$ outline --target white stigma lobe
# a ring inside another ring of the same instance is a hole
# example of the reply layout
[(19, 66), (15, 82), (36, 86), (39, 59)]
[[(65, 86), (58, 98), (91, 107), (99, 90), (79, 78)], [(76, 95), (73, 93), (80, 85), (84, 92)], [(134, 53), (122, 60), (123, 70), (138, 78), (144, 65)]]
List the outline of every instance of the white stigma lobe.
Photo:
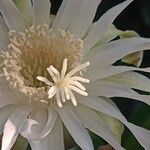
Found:
[(60, 107), (64, 106), (61, 104), (65, 102), (68, 100), (70, 100), (74, 106), (77, 106), (77, 102), (75, 97), (73, 93), (73, 91), (74, 91), (84, 96), (88, 96), (88, 92), (87, 94), (86, 89), (80, 82), (87, 83), (91, 82), (87, 79), (83, 78), (79, 76), (75, 76), (75, 74), (85, 68), (91, 64), (88, 62), (85, 63), (78, 66), (72, 70), (68, 73), (66, 75), (67, 69), (67, 64), (68, 60), (66, 59), (64, 59), (62, 67), (61, 72), (60, 72), (53, 66), (52, 65), (47, 68), (48, 73), (49, 73), (52, 78), (53, 82), (51, 82), (46, 78), (41, 76), (37, 76), (37, 78), (38, 80), (43, 82), (49, 86), (50, 86), (49, 90), (48, 91), (48, 98), (50, 99), (54, 97), (55, 95), (56, 102), (59, 107)]

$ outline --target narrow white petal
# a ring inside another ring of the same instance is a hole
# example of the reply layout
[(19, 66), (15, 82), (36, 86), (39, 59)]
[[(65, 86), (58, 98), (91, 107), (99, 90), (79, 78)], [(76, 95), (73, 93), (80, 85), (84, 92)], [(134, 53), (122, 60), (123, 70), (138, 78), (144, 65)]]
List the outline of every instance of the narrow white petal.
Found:
[(25, 24), (20, 12), (19, 11), (15, 5), (12, 0), (1, 0), (0, 3), (0, 11), (2, 14), (7, 25), (10, 29), (20, 31), (20, 30), (24, 30), (25, 28)]
[(64, 104), (63, 109), (57, 109), (58, 112), (63, 122), (67, 129), (74, 139), (76, 143), (80, 146), (82, 150), (94, 150), (92, 142), (87, 130), (84, 127), (81, 122), (77, 117), (74, 112), (73, 112), (69, 106), (65, 106)]
[(3, 17), (0, 15), (0, 49), (2, 50), (6, 50), (8, 43), (8, 31), (9, 31), (7, 26), (4, 21)]
[(20, 11), (22, 15), (25, 22), (26, 27), (30, 27), (32, 25), (33, 21), (33, 11), (32, 2), (31, 1), (33, 0), (13, 0), (17, 7)]
[(84, 41), (84, 47), (87, 51), (88, 50), (96, 44), (103, 36), (108, 30), (111, 25), (118, 15), (134, 0), (126, 0), (126, 1), (116, 6), (115, 6), (109, 10), (95, 23), (93, 25), (87, 37)]
[(19, 105), (9, 105), (5, 106), (1, 108), (0, 109), (0, 134), (2, 134), (4, 127), (5, 124), (7, 120), (11, 114), (18, 106)]
[(23, 93), (18, 92), (14, 89), (10, 88), (7, 83), (4, 82), (4, 83), (0, 81), (0, 107), (1, 107), (11, 104), (23, 104), (28, 103), (28, 98), (26, 97), (25, 96)]
[[(46, 136), (53, 126), (53, 125), (55, 121), (55, 116), (56, 118), (55, 113), (56, 115), (55, 111), (53, 114), (53, 110), (48, 110), (41, 108), (37, 108), (33, 110), (30, 114), (29, 119), (26, 120), (23, 125), (20, 131), (20, 134), (27, 139), (34, 140), (38, 140)], [(50, 124), (50, 120), (52, 121), (51, 126)], [(50, 125), (49, 127), (47, 126)]]
[(8, 119), (4, 127), (3, 135), (2, 140), (2, 148), (0, 149), (4, 150), (8, 150), (11, 149), (11, 148), (15, 142), (20, 131), (23, 124), (27, 117), (27, 116), (31, 110), (31, 108), (27, 107), (21, 107), (19, 108), (12, 113)]
[(87, 30), (88, 30), (92, 23), (95, 15), (96, 13), (97, 8), (99, 4), (102, 0), (83, 0), (82, 3), (81, 3), (76, 11), (77, 11), (77, 15), (73, 17), (73, 20), (68, 28), (69, 31), (74, 34), (78, 37), (82, 38), (85, 34)]
[(49, 24), (49, 20), (50, 10), (51, 4), (49, 0), (41, 0), (43, 1), (39, 0), (33, 0), (33, 7), (34, 13), (33, 11), (34, 15), (33, 13), (34, 17), (34, 25), (40, 25), (46, 23), (48, 26)]
[(106, 79), (107, 80), (120, 84), (122, 84), (131, 88), (137, 89), (145, 91), (150, 92), (150, 79), (148, 78), (147, 77), (135, 72), (130, 72), (132, 71), (128, 72), (127, 72), (113, 76)]
[(89, 94), (98, 96), (113, 97), (122, 97), (129, 98), (135, 100), (133, 99), (140, 101), (141, 101), (149, 105), (150, 105), (150, 96), (148, 95), (143, 95), (139, 94), (130, 88), (122, 85), (121, 84), (117, 84), (109, 81), (105, 81), (99, 80), (100, 81), (92, 82), (94, 83), (88, 85), (87, 90)]
[(102, 79), (112, 76), (122, 73), (130, 71), (136, 71), (149, 72), (150, 74), (150, 67), (148, 68), (139, 68), (135, 67), (121, 66), (115, 66), (109, 65), (111, 66), (101, 67), (98, 66), (96, 67), (91, 71), (91, 69), (87, 69), (86, 78), (90, 79), (90, 82), (97, 81), (95, 80)]
[(60, 8), (53, 23), (52, 28), (59, 28), (65, 30), (70, 24), (74, 19), (74, 16), (76, 16), (78, 7), (79, 7), (82, 1), (83, 0), (63, 0)]
[[(118, 37), (123, 31), (119, 30), (112, 24), (109, 28), (108, 30), (104, 35), (96, 44), (94, 47), (96, 48), (97, 47), (102, 46), (102, 47), (106, 45), (104, 44), (106, 44)], [(89, 52), (91, 53), (92, 56), (94, 53), (93, 49), (89, 50), (91, 51), (87, 51), (85, 48), (84, 50), (84, 54), (88, 53)]]
[(32, 140), (28, 140), (32, 150), (48, 150), (51, 148), (49, 147), (48, 146), (48, 139), (46, 136), (46, 138), (39, 140), (36, 141)]
[(118, 150), (124, 150), (123, 146), (122, 148), (121, 146), (118, 141), (117, 141), (115, 136), (109, 127), (102, 118), (95, 113), (92, 109), (89, 109), (89, 108), (82, 105), (83, 106), (79, 105), (81, 106), (78, 106), (75, 110), (78, 115), (78, 116), (82, 121), (86, 128), (87, 128), (104, 139), (107, 142), (115, 149)]
[(57, 119), (52, 130), (51, 130), (50, 134), (49, 134), (44, 138), (40, 140), (29, 140), (30, 145), (32, 149), (33, 150), (48, 150), (52, 149), (53, 150), (65, 150), (64, 146), (63, 131), (63, 127), (62, 122), (59, 117), (58, 119), (57, 117)]
[(89, 107), (106, 114), (115, 118), (119, 120), (125, 124), (131, 131), (142, 146), (147, 150), (149, 150), (150, 148), (150, 141), (149, 143), (150, 135), (150, 131), (147, 130), (130, 123), (126, 120), (126, 119), (117, 108), (108, 102), (107, 101), (105, 97), (105, 100), (101, 98), (97, 97), (93, 97), (95, 96), (91, 97), (82, 97), (82, 98), (80, 97), (79, 103), (81, 103)]
[(102, 47), (102, 50), (99, 50), (99, 48), (97, 48), (94, 50), (98, 52), (95, 53), (95, 56), (87, 56), (87, 59), (86, 56), (84, 61), (90, 60), (90, 66), (88, 67), (89, 69), (94, 68), (99, 65), (99, 67), (107, 66), (112, 64), (118, 60), (129, 54), (140, 51), (145, 50), (149, 50), (150, 48), (150, 39), (143, 38), (137, 37), (138, 38), (134, 37), (136, 38), (130, 38), (122, 39), (114, 41), (113, 41), (109, 43), (104, 47)]
[[(37, 121), (30, 119), (26, 120), (26, 121), (22, 128), (20, 133), (21, 133), (22, 136), (28, 139), (37, 141), (44, 138), (50, 133), (53, 128), (57, 117), (57, 113), (51, 109), (49, 107), (48, 111), (48, 115), (47, 119), (46, 124), (41, 127), (43, 128), (40, 128)], [(33, 129), (36, 128), (36, 125), (39, 130), (38, 131)]]

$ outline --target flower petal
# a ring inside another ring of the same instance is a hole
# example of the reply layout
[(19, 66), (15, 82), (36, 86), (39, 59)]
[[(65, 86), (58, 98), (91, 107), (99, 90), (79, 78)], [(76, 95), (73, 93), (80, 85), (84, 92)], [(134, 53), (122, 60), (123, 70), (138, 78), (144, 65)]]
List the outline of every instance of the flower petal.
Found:
[(98, 66), (91, 71), (92, 70), (87, 68), (87, 71), (85, 77), (91, 80), (90, 81), (90, 82), (97, 81), (95, 80), (102, 79), (112, 76), (122, 73), (130, 71), (139, 71), (146, 72), (150, 73), (150, 67), (148, 68), (139, 68), (135, 67), (121, 66), (117, 66), (109, 65), (111, 66), (102, 67), (98, 67)]
[(73, 17), (73, 20), (68, 28), (69, 31), (74, 34), (78, 37), (82, 38), (85, 34), (87, 30), (88, 30), (92, 23), (98, 6), (101, 2), (103, 0), (83, 0), (81, 4), (79, 6), (77, 10), (76, 8), (77, 14), (77, 15)]
[(1, 12), (8, 27), (12, 30), (20, 31), (24, 29), (25, 29), (25, 24), (20, 12), (19, 11), (15, 5), (12, 0), (1, 0), (0, 3), (0, 12)]
[(63, 127), (62, 123), (60, 119), (57, 119), (53, 128), (50, 133), (51, 134), (49, 134), (44, 138), (39, 141), (29, 141), (29, 142), (31, 146), (32, 150), (51, 150), (49, 149), (56, 150), (64, 150), (64, 146), (63, 131)]
[(150, 135), (150, 131), (135, 125), (128, 122), (126, 119), (121, 113), (118, 108), (117, 108), (111, 104), (107, 102), (108, 100), (106, 98), (104, 99), (98, 97), (93, 96), (89, 97), (82, 97), (82, 100), (81, 97), (78, 103), (81, 103), (91, 108), (106, 114), (115, 118), (119, 120), (125, 124), (134, 135), (141, 145), (147, 150), (149, 150), (150, 148), (150, 141), (149, 143)]
[(84, 1), (80, 0), (63, 0), (59, 10), (53, 23), (52, 28), (56, 28), (57, 30), (57, 28), (65, 30), (70, 24), (74, 19), (74, 16), (76, 16), (78, 8), (80, 7), (80, 4)]
[(150, 96), (148, 95), (143, 95), (139, 94), (130, 88), (122, 85), (121, 84), (117, 84), (109, 81), (104, 81), (100, 80), (95, 82), (94, 82), (88, 85), (87, 88), (87, 92), (88, 90), (89, 95), (101, 96), (108, 97), (123, 97), (133, 99), (144, 102), (145, 103), (149, 105), (150, 105)]
[(0, 149), (4, 150), (8, 150), (11, 149), (11, 148), (15, 142), (22, 126), (27, 116), (31, 110), (31, 108), (29, 107), (23, 106), (25, 107), (20, 107), (17, 109), (11, 114), (4, 127), (4, 130), (2, 140), (2, 148)]
[[(98, 41), (94, 47), (94, 48), (98, 47), (102, 47), (106, 45), (106, 44), (114, 39), (122, 33), (124, 31), (119, 30), (112, 24), (108, 30), (100, 40)], [(84, 49), (85, 51), (84, 52), (85, 54), (89, 52), (90, 51), (86, 51), (86, 49)], [(91, 51), (92, 53), (93, 56), (93, 50)]]
[(2, 134), (4, 127), (5, 124), (9, 116), (18, 106), (19, 105), (8, 105), (6, 106), (5, 106), (1, 108), (0, 109), (0, 136)]
[(0, 82), (0, 108), (7, 105), (12, 104), (23, 104), (28, 103), (28, 99), (29, 98), (25, 97), (25, 95), (19, 92), (14, 89), (10, 88), (7, 84), (8, 83), (2, 82)]
[[(26, 120), (26, 122), (23, 126), (21, 130), (20, 134), (24, 137), (31, 140), (38, 140), (43, 138), (47, 136), (51, 131), (53, 127), (57, 117), (57, 113), (53, 110), (49, 108), (48, 110), (48, 114), (46, 122), (43, 126), (42, 124), (42, 128), (41, 130), (41, 126), (37, 120), (33, 120), (36, 118), (34, 118)], [(41, 119), (40, 122), (44, 122), (43, 119), (43, 117), (44, 119), (46, 115), (45, 112), (38, 112), (43, 116), (38, 119)]]
[(17, 7), (20, 11), (25, 21), (26, 26), (28, 26), (28, 27), (32, 25), (33, 13), (32, 3), (31, 0), (13, 0)]
[(32, 150), (48, 150), (51, 148), (49, 147), (48, 146), (48, 138), (47, 137), (41, 140), (35, 141), (31, 141), (29, 140), (30, 145)]
[(34, 18), (34, 25), (40, 25), (45, 23), (49, 25), (49, 20), (50, 10), (51, 4), (49, 0), (41, 0), (43, 1), (39, 0), (33, 0), (33, 6), (34, 14), (33, 12)]
[(107, 80), (111, 81), (115, 83), (122, 84), (131, 88), (137, 89), (145, 91), (150, 92), (150, 79), (138, 73), (134, 72), (130, 72), (132, 71), (128, 72), (127, 72), (113, 76), (106, 79)]
[(90, 64), (89, 68), (94, 68), (98, 66), (101, 67), (107, 66), (112, 64), (118, 60), (129, 54), (143, 50), (149, 50), (150, 48), (150, 39), (143, 38), (137, 37), (138, 38), (134, 37), (135, 38), (118, 39), (120, 40), (113, 41), (107, 44), (105, 47), (93, 49), (91, 52), (91, 53), (95, 52), (93, 57), (90, 53), (88, 55), (90, 56), (85, 56), (85, 61), (90, 60)]
[(58, 112), (63, 122), (67, 129), (74, 139), (77, 144), (82, 148), (80, 149), (87, 150), (94, 150), (92, 142), (87, 130), (84, 127), (81, 122), (77, 117), (73, 111), (72, 112), (71, 107), (67, 106), (64, 105), (62, 109), (60, 108), (57, 109)]
[(94, 23), (90, 30), (90, 31), (87, 37), (85, 38), (84, 43), (84, 47), (86, 50), (90, 50), (90, 48), (92, 48), (103, 36), (108, 30), (110, 26), (119, 14), (134, 0), (126, 0), (126, 1), (116, 6), (115, 6), (107, 11), (96, 23)]
[(109, 127), (102, 118), (95, 113), (92, 109), (89, 109), (89, 108), (82, 105), (79, 105), (79, 106), (75, 108), (75, 110), (78, 116), (85, 126), (87, 128), (93, 132), (101, 137), (108, 142), (111, 146), (117, 150), (124, 150), (124, 148), (120, 146), (120, 145), (115, 136)]
[(8, 42), (8, 28), (4, 21), (3, 17), (0, 15), (0, 48), (1, 50), (5, 50), (7, 48)]

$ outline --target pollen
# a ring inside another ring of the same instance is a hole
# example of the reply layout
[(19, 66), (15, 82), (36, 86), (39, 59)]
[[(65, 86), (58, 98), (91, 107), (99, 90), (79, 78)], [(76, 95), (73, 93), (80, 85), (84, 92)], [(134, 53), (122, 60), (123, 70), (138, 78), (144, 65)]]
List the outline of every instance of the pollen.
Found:
[[(36, 27), (32, 26), (28, 28), (23, 32), (9, 31), (9, 43), (7, 49), (0, 52), (0, 61), (1, 59), (0, 66), (1, 73), (0, 75), (5, 77), (11, 87), (16, 89), (22, 92), (26, 95), (30, 97), (31, 100), (36, 100), (42, 102), (44, 101), (47, 102), (47, 86), (41, 81), (37, 80), (37, 76), (43, 76), (48, 79), (44, 81), (49, 84), (58, 78), (58, 72), (60, 72), (64, 60), (70, 62), (65, 66), (63, 68), (64, 71), (66, 66), (68, 72), (69, 72), (81, 64), (82, 60), (83, 50), (83, 41), (67, 31), (59, 29), (54, 30), (49, 28), (45, 23), (44, 25), (40, 25)], [(57, 85), (64, 86), (63, 84), (67, 84), (67, 80), (64, 82), (59, 80)], [(63, 70), (62, 75), (64, 74)], [(48, 71), (46, 70), (48, 67)]]
[(80, 72), (80, 71), (88, 66), (91, 63), (87, 62), (76, 67), (72, 70), (66, 74), (67, 70), (67, 59), (64, 59), (61, 72), (60, 72), (53, 66), (52, 65), (47, 68), (48, 73), (49, 73), (53, 80), (53, 82), (50, 81), (46, 78), (41, 76), (37, 76), (37, 78), (38, 80), (43, 82), (48, 86), (49, 86), (48, 94), (48, 98), (51, 99), (54, 97), (55, 97), (56, 102), (59, 107), (60, 107), (64, 106), (61, 104), (65, 102), (68, 100), (70, 100), (74, 106), (77, 106), (77, 102), (75, 97), (73, 93), (73, 91), (77, 92), (77, 93), (82, 95), (84, 96), (88, 96), (88, 92), (87, 94), (86, 89), (80, 82), (87, 83), (89, 83), (89, 80), (75, 75), (76, 73)]

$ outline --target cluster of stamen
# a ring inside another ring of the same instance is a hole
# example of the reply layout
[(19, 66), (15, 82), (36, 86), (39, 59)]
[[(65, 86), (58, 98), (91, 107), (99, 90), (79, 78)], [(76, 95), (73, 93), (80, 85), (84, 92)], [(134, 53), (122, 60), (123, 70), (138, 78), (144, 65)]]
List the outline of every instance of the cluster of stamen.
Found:
[[(81, 39), (77, 38), (72, 34), (63, 30), (58, 29), (56, 30), (50, 29), (46, 24), (37, 26), (37, 27), (33, 26), (27, 29), (23, 32), (9, 31), (9, 42), (8, 47), (4, 50), (0, 52), (0, 75), (4, 77), (8, 82), (10, 86), (22, 92), (28, 97), (29, 95), (30, 101), (35, 100), (39, 102), (45, 102), (50, 104), (50, 99), (48, 102), (48, 94), (50, 98), (50, 94), (47, 91), (48, 86), (36, 79), (37, 76), (43, 76), (52, 82), (56, 79), (50, 73), (54, 74), (54, 67), (49, 73), (45, 70), (51, 65), (55, 66), (57, 68), (58, 72), (61, 71), (61, 67), (65, 58), (68, 60), (67, 69), (68, 72), (81, 64), (83, 51), (83, 42)], [(65, 80), (65, 84), (69, 81)], [(68, 100), (68, 95), (67, 98)]]
[(60, 107), (62, 107), (62, 103), (66, 102), (66, 100), (71, 100), (72, 104), (75, 106), (77, 106), (77, 102), (75, 97), (72, 91), (74, 91), (84, 96), (88, 96), (88, 93), (84, 91), (87, 89), (79, 82), (88, 83), (89, 83), (89, 80), (75, 75), (77, 73), (88, 66), (89, 64), (89, 62), (87, 62), (78, 66), (66, 74), (67, 68), (67, 59), (64, 59), (61, 72), (60, 72), (52, 65), (47, 68), (48, 73), (49, 73), (53, 80), (53, 82), (49, 81), (47, 78), (41, 76), (37, 76), (37, 78), (38, 80), (43, 82), (50, 87), (48, 91), (48, 98), (51, 99), (54, 97), (55, 97), (57, 105)]

